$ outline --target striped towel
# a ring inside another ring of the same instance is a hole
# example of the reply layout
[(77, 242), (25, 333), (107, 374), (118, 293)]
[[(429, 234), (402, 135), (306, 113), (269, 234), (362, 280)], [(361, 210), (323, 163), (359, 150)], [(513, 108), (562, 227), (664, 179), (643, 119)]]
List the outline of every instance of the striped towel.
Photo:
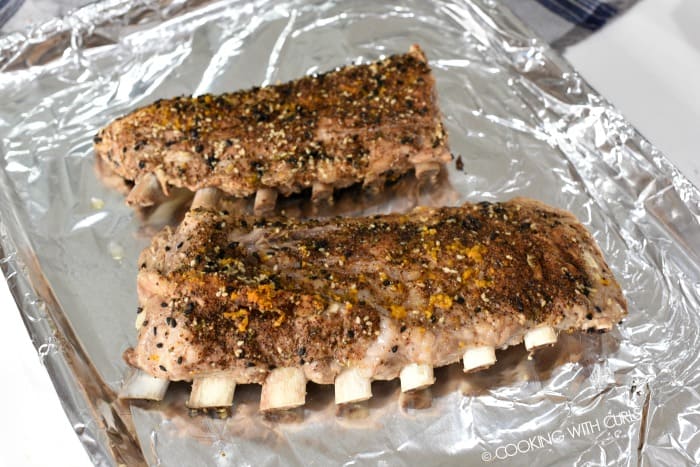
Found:
[(586, 37), (603, 26), (611, 19), (634, 4), (637, 0), (609, 0), (605, 1), (595, 0), (500, 0), (506, 5), (541, 37), (549, 42), (556, 48), (562, 49)]
[(24, 0), (0, 0), (0, 28), (13, 16), (22, 4)]
[(612, 17), (619, 11), (614, 5), (610, 3), (591, 0), (539, 0), (539, 3), (568, 21), (589, 30), (596, 30), (601, 27)]

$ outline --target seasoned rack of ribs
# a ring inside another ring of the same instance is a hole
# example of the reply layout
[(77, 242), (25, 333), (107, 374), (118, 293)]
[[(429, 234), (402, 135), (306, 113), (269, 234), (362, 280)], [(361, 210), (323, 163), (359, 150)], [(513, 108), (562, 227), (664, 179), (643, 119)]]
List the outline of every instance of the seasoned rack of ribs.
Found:
[(625, 299), (593, 238), (572, 214), (523, 197), (502, 203), (465, 204), (461, 207), (417, 208), (409, 213), (319, 220), (270, 219), (235, 216), (214, 203), (214, 198), (198, 194), (195, 207), (175, 231), (167, 227), (141, 255), (138, 285), (137, 345), (125, 351), (125, 360), (138, 370), (123, 391), (122, 397), (161, 399), (170, 381), (194, 381), (189, 404), (192, 408), (230, 407), (236, 384), (262, 383), (260, 408), (264, 411), (293, 408), (305, 404), (306, 382), (335, 385), (335, 403), (344, 404), (370, 399), (372, 380), (400, 379), (402, 392), (428, 387), (434, 382), (433, 368), (463, 360), (464, 371), (475, 371), (496, 363), (495, 350), (524, 342), (527, 351), (555, 343), (560, 332), (609, 330), (627, 314)]
[(334, 190), (358, 183), (379, 190), (386, 179), (393, 179), (413, 170), (419, 180), (432, 180), (442, 165), (452, 159), (438, 108), (433, 76), (422, 50), (415, 44), (407, 54), (395, 55), (373, 63), (343, 67), (327, 73), (311, 75), (291, 82), (219, 95), (205, 95), (160, 100), (116, 120), (98, 132), (94, 139), (97, 171), (107, 184), (127, 194), (127, 203), (137, 208), (159, 205), (175, 187), (196, 191), (205, 188), (217, 188), (221, 193), (237, 197), (255, 196), (255, 212), (259, 214), (273, 209), (278, 193), (287, 196), (310, 188), (313, 200), (330, 199)]

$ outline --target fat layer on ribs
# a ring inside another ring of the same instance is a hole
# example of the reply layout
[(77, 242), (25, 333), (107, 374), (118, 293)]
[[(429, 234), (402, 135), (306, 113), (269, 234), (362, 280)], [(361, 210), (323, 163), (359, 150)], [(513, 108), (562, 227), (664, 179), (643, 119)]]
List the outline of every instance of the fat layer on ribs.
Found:
[(260, 193), (259, 211), (270, 209), (278, 192), (286, 196), (311, 187), (314, 199), (332, 196), (333, 190), (358, 183), (374, 187), (414, 169), (418, 178), (429, 178), (451, 158), (435, 95), (434, 80), (424, 54), (415, 44), (407, 54), (397, 55), (369, 64), (347, 66), (327, 73), (310, 75), (288, 83), (218, 95), (205, 95), (160, 100), (116, 120), (98, 132), (94, 139), (98, 172), (106, 183), (128, 195), (127, 202), (136, 207), (158, 205), (174, 186), (196, 191), (206, 187), (217, 188), (226, 194), (241, 198)]
[(432, 383), (432, 368), (465, 359), (465, 371), (489, 365), (495, 361), (493, 350), (525, 342), (528, 348), (555, 341), (557, 331), (608, 330), (626, 314), (626, 300), (592, 237), (572, 214), (521, 197), (503, 203), (466, 204), (460, 207), (418, 208), (406, 214), (320, 220), (241, 218), (227, 212), (204, 208), (193, 209), (176, 230), (166, 228), (141, 255), (137, 289), (140, 303), (138, 343), (124, 354), (128, 363), (148, 374), (167, 380), (198, 380), (223, 376), (234, 383), (263, 383), (277, 369), (292, 370), (289, 377), (326, 384), (343, 381), (369, 394), (369, 380), (401, 379)]

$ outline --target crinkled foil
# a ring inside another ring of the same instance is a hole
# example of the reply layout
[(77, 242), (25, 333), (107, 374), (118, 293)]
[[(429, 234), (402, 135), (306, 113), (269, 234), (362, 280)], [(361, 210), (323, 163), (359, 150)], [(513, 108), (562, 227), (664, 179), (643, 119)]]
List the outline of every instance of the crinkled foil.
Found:
[[(107, 1), (81, 9), (70, 16), (0, 40), (0, 220), (0, 261), (29, 331), (42, 356), (69, 417), (94, 463), (107, 465), (358, 465), (691, 465), (700, 463), (700, 193), (561, 58), (499, 5), (488, 0), (373, 2), (259, 0), (255, 2)], [(347, 208), (343, 213), (389, 212), (417, 204), (457, 204), (466, 200), (502, 200), (523, 194), (572, 211), (591, 229), (629, 299), (630, 316), (609, 335), (565, 334), (556, 346), (529, 359), (521, 346), (499, 352), (494, 368), (465, 377), (457, 365), (438, 370), (431, 408), (419, 410), (400, 407), (398, 382), (377, 382), (367, 411), (355, 417), (336, 417), (331, 388), (311, 385), (302, 420), (281, 422), (266, 419), (257, 414), (258, 387), (238, 387), (231, 419), (191, 418), (184, 407), (188, 386), (176, 384), (162, 404), (128, 404), (114, 400), (127, 369), (120, 355), (134, 340), (136, 258), (151, 233), (124, 203), (122, 196), (105, 188), (93, 174), (92, 135), (113, 118), (156, 99), (182, 94), (216, 93), (281, 81), (355, 61), (363, 62), (406, 50), (414, 42), (422, 45), (433, 67), (453, 153), (464, 163), (461, 171), (452, 163), (438, 190), (410, 197), (401, 195)]]

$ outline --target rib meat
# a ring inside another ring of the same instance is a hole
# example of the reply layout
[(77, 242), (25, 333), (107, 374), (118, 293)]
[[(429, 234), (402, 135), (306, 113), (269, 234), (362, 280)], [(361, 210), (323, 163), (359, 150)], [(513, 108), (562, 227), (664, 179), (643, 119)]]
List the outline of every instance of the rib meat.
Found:
[(626, 314), (626, 303), (620, 289), (593, 238), (572, 214), (520, 197), (504, 203), (466, 204), (460, 207), (418, 208), (408, 213), (358, 218), (311, 220), (241, 218), (227, 212), (200, 207), (189, 212), (177, 230), (166, 228), (141, 255), (138, 290), (141, 311), (138, 344), (124, 354), (128, 363), (155, 377), (182, 380), (224, 375), (237, 383), (264, 383), (274, 369), (299, 369), (307, 380), (330, 385), (340, 373), (352, 368), (343, 380), (384, 380), (430, 372), (424, 379), (429, 385), (433, 368), (456, 362), (464, 355), (480, 356), (485, 365), (494, 363), (493, 349), (519, 344), (524, 338), (549, 343), (557, 331), (608, 330)]
[(413, 46), (409, 52), (369, 64), (348, 66), (327, 73), (308, 76), (288, 83), (218, 95), (205, 95), (160, 100), (116, 120), (100, 131), (94, 138), (98, 172), (107, 183), (128, 195), (127, 202), (137, 208), (158, 204), (172, 187), (183, 187), (193, 191), (208, 187), (217, 188), (229, 195), (243, 198), (259, 192), (273, 205), (277, 193), (287, 196), (311, 187), (314, 199), (332, 196), (333, 190), (357, 183), (376, 187), (413, 169), (417, 175), (429, 177), (451, 158), (437, 105), (433, 78), (425, 57), (419, 46)]

